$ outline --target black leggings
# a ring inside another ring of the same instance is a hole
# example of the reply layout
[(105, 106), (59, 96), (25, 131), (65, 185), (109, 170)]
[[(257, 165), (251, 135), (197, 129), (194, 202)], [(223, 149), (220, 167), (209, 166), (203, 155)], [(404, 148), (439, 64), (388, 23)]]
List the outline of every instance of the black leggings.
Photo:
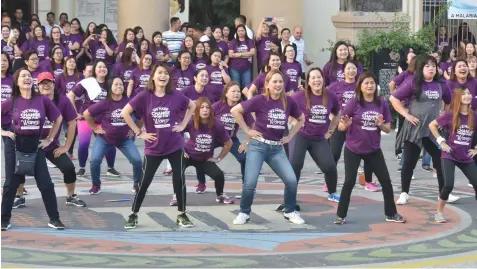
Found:
[[(337, 128), (336, 130), (330, 138), (329, 140), (330, 144), (331, 151), (336, 164), (338, 164), (339, 158), (340, 160), (342, 150), (345, 143), (346, 137), (346, 131), (339, 131)], [(372, 182), (372, 177), (373, 171), (367, 163), (365, 159), (364, 161), (364, 168), (365, 180), (368, 184)]]
[(454, 186), (455, 176), (455, 168), (456, 166), (462, 171), (469, 181), (472, 184), (476, 194), (476, 200), (477, 198), (477, 165), (474, 163), (463, 163), (457, 162), (453, 160), (447, 159), (442, 159), (442, 171), (444, 178), (445, 182), (444, 187), (440, 193), (439, 198), (443, 200), (447, 201), (450, 193), (452, 192)]
[(345, 181), (341, 192), (340, 201), (338, 206), (337, 217), (346, 218), (350, 200), (351, 194), (356, 182), (357, 173), (361, 160), (369, 163), (370, 167), (375, 173), (378, 180), (382, 187), (382, 191), (384, 199), (384, 208), (386, 216), (394, 216), (397, 212), (394, 197), (393, 189), (384, 156), (381, 149), (369, 154), (358, 154), (351, 151), (345, 147), (344, 153), (345, 167)]
[(304, 163), (307, 150), (316, 164), (324, 174), (325, 179), (328, 189), (328, 193), (332, 194), (336, 192), (337, 180), (337, 171), (336, 164), (332, 156), (329, 143), (326, 139), (317, 140), (313, 140), (305, 137), (300, 134), (297, 134), (293, 151), (290, 156), (290, 161), (297, 178), (297, 181), (299, 181), (301, 173)]
[(182, 172), (182, 165), (183, 153), (182, 149), (179, 150), (164, 156), (159, 156), (145, 155), (143, 163), (143, 174), (139, 184), (139, 189), (136, 194), (132, 207), (132, 211), (135, 213), (139, 212), (139, 210), (145, 197), (147, 190), (151, 183), (153, 179), (158, 168), (163, 160), (167, 159), (170, 163), (172, 168), (172, 172), (173, 188), (177, 198), (178, 211), (185, 211), (186, 207), (186, 188), (185, 183), (184, 176)]
[[(404, 117), (400, 114), (398, 112), (397, 118), (398, 116), (398, 131), (396, 133), (396, 138), (397, 138), (401, 131), (403, 127), (405, 121)], [(395, 145), (395, 155), (401, 154), (403, 151), (400, 145)]]
[(189, 158), (184, 157), (182, 161), (183, 167), (182, 173), (184, 174), (186, 168), (190, 166), (194, 166), (197, 170), (197, 174), (202, 174), (207, 175), (212, 178), (215, 182), (215, 187), (217, 196), (223, 195), (225, 177), (223, 171), (218, 167), (216, 163), (207, 161), (196, 161)]
[[(420, 156), (421, 148), (417, 144), (407, 141), (404, 144), (404, 148), (405, 156), (402, 168), (401, 177), (402, 192), (409, 194), (410, 185), (414, 170), (418, 161)], [(423, 137), (422, 142), (423, 147), (431, 156), (434, 169), (436, 169), (438, 181), (439, 189), (441, 193), (444, 186), (444, 178), (441, 169), (441, 152), (435, 143), (428, 137)]]
[(73, 163), (67, 154), (61, 154), (57, 159), (54, 155), (54, 150), (53, 150), (49, 152), (45, 152), (45, 155), (48, 160), (56, 166), (63, 173), (64, 181), (65, 184), (70, 184), (75, 183), (77, 179), (76, 174), (75, 167)]

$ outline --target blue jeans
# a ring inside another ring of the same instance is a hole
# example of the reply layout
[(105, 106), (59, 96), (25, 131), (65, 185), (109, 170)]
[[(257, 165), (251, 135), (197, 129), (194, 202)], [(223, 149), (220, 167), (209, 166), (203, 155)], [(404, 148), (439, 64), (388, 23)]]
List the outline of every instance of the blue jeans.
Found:
[(245, 88), (252, 80), (252, 69), (242, 70), (231, 69), (229, 70), (231, 79), (239, 84), (241, 89)]
[(285, 213), (295, 212), (297, 191), (297, 179), (293, 169), (288, 159), (282, 146), (273, 146), (251, 139), (246, 156), (246, 168), (244, 178), (244, 182), (242, 190), (240, 208), (240, 212), (250, 214), (258, 179), (263, 162), (267, 163), (277, 175), (277, 176), (281, 178), (285, 185), (284, 195), (285, 207)]
[[(239, 147), (241, 144), (240, 140), (236, 137), (232, 137), (231, 139), (233, 143), (230, 152), (236, 159), (240, 164), (241, 165), (242, 183), (244, 182), (244, 174), (246, 157), (246, 153), (244, 152), (240, 153), (239, 151)], [(201, 173), (197, 170), (197, 178), (199, 182), (205, 184), (206, 182), (205, 173)], [(223, 144), (218, 141), (216, 143), (216, 147), (223, 147)]]
[(104, 138), (100, 136), (96, 136), (94, 142), (92, 149), (90, 168), (91, 170), (92, 184), (100, 186), (101, 184), (100, 175), (101, 169), (101, 165), (103, 158), (108, 150), (110, 150), (116, 147), (121, 151), (133, 166), (133, 174), (134, 184), (138, 184), (142, 176), (142, 162), (140, 154), (133, 140), (129, 139), (125, 139), (122, 143), (117, 145), (109, 144)]
[(425, 167), (431, 167), (431, 163), (432, 159), (430, 154), (427, 151), (423, 150), (423, 154), (422, 165), (423, 169)]

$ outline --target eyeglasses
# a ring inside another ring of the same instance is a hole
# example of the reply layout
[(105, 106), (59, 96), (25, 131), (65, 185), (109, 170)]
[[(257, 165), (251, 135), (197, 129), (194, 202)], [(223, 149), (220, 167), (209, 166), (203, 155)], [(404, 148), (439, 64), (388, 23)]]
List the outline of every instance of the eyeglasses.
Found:
[(56, 55), (63, 55), (63, 52), (60, 51), (58, 52), (53, 53)]

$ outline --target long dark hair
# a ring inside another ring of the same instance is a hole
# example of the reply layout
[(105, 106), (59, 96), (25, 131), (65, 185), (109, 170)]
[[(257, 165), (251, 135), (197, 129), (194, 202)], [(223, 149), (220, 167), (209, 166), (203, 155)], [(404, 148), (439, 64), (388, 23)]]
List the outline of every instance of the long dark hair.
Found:
[[(348, 44), (344, 41), (339, 41), (334, 45), (333, 50), (331, 54), (329, 62), (332, 64), (332, 72), (335, 72), (337, 68), (338, 63), (337, 62), (338, 58), (337, 54), (337, 50), (340, 46), (344, 45), (348, 50)], [(349, 54), (348, 52), (348, 56), (349, 58)]]
[(123, 53), (120, 59), (120, 63), (127, 66), (131, 65), (134, 61), (132, 60), (132, 56), (134, 52), (134, 49), (129, 47), (127, 48), (125, 48)]
[(64, 59), (63, 71), (63, 75), (65, 79), (67, 78), (68, 74), (67, 62), (72, 59), (75, 60), (76, 66), (75, 70), (74, 71), (74, 75), (79, 81), (80, 75), (80, 74), (78, 70), (77, 65), (76, 59), (75, 57), (71, 55), (72, 56), (66, 56)]
[(245, 32), (245, 40), (249, 40), (250, 39), (247, 34), (246, 28), (244, 24), (239, 24), (236, 28), (236, 35), (235, 39), (238, 41), (240, 41), (240, 39), (238, 33), (238, 28), (243, 28)]
[(312, 90), (310, 84), (309, 86), (310, 75), (312, 71), (319, 71), (321, 75), (323, 80), (322, 89), (322, 105), (327, 108), (328, 102), (328, 96), (327, 90), (325, 86), (325, 79), (323, 71), (320, 68), (316, 67), (312, 67), (308, 72), (306, 78), (306, 86), (305, 93), (306, 105), (306, 109), (309, 110), (311, 109), (311, 97), (313, 94)]
[(203, 46), (204, 50), (202, 57), (202, 58), (207, 59), (207, 55), (205, 51), (205, 47), (204, 42), (199, 41), (197, 42), (193, 45), (192, 54), (192, 62), (194, 63), (197, 59), (197, 54), (196, 50), (198, 45), (201, 44)]
[(211, 48), (210, 54), (207, 58), (207, 64), (210, 65), (212, 64), (212, 55), (217, 52), (221, 54), (221, 59), (225, 58), (224, 57), (224, 52), (218, 48), (213, 49)]
[[(107, 65), (106, 62), (102, 60), (99, 60), (95, 62), (93, 66), (93, 72), (92, 77), (96, 79), (97, 79), (96, 68), (99, 63), (103, 63), (106, 67), (107, 69)], [(110, 74), (108, 69), (108, 72), (105, 78), (104, 87), (104, 89), (108, 89), (109, 87), (108, 82)]]
[(6, 76), (11, 75), (12, 71), (12, 62), (9, 55), (5, 52), (0, 53), (5, 56), (7, 60), (8, 64), (8, 66), (6, 72)]
[[(469, 67), (467, 61), (463, 59), (459, 59), (452, 64), (452, 68), (450, 76), (450, 80), (454, 80), (455, 81), (457, 80), (456, 71), (455, 71), (457, 64), (461, 62), (465, 63), (466, 66)], [(472, 77), (470, 73), (470, 71), (468, 71), (467, 80), (470, 80)]]
[(134, 38), (132, 42), (135, 42), (135, 34), (133, 29), (132, 28), (128, 28), (124, 31), (123, 38), (123, 42), (126, 43), (130, 42), (131, 41), (127, 41), (127, 36), (128, 32), (132, 32), (134, 34)]
[(275, 52), (270, 52), (269, 56), (268, 56), (264, 62), (264, 66), (263, 67), (260, 71), (264, 73), (271, 71), (271, 69), (269, 65), (269, 62), (272, 57), (272, 56), (276, 56), (280, 58), (281, 64), (279, 70), (280, 72), (282, 69), (282, 63), (283, 61), (281, 55)]
[[(53, 58), (55, 51), (59, 49), (60, 50), (61, 50), (63, 54), (63, 49), (58, 45), (56, 45), (52, 47), (50, 51), (50, 65), (53, 72), (54, 72), (55, 68), (55, 64), (56, 64), (55, 60)], [(65, 65), (64, 54), (62, 58), (60, 63), (62, 67), (63, 66)]]
[(156, 54), (159, 48), (163, 48), (165, 47), (163, 41), (163, 39), (158, 47), (154, 42), (154, 38), (158, 35), (160, 35), (162, 38), (162, 33), (159, 31), (157, 31), (153, 33), (151, 41), (152, 51), (153, 51), (155, 55)]
[(115, 43), (115, 40), (113, 35), (110, 29), (105, 29), (103, 30), (100, 31), (101, 34), (104, 30), (107, 34), (106, 42), (108, 46), (109, 46)]
[(107, 97), (105, 97), (109, 100), (112, 100), (112, 89), (114, 80), (117, 79), (121, 80), (121, 81), (123, 84), (123, 91), (122, 96), (123, 98), (127, 96), (126, 89), (124, 89), (124, 83), (120, 76), (113, 76), (109, 78), (107, 84), (108, 85), (107, 92)]
[[(424, 74), (423, 70), (425, 66), (426, 65), (430, 62), (436, 64), (436, 70), (438, 66), (437, 64), (437, 60), (432, 56), (427, 55), (423, 55), (418, 58), (417, 57), (416, 63), (414, 82), (414, 88), (416, 99), (419, 101), (423, 91), (422, 88), (423, 83), (424, 85)], [(438, 72), (437, 71), (433, 78), (433, 81), (439, 81), (440, 77)]]
[(295, 61), (293, 62), (298, 62), (296, 61), (297, 53), (297, 52), (294, 46), (290, 44), (289, 44), (285, 45), (285, 46), (283, 50), (283, 56), (284, 54), (283, 58), (285, 58), (282, 60), (286, 61), (286, 50), (288, 47), (292, 47), (293, 51), (294, 51), (294, 55), (295, 55), (293, 60)]
[(75, 20), (78, 23), (79, 27), (79, 33), (83, 36), (85, 36), (85, 32), (82, 27), (80, 20), (77, 18), (73, 18), (71, 21), (71, 25)]
[(155, 91), (155, 87), (154, 76), (158, 68), (162, 68), (166, 70), (166, 71), (169, 75), (169, 80), (166, 86), (166, 94), (171, 94), (175, 91), (172, 88), (172, 76), (171, 72), (169, 68), (166, 64), (161, 63), (161, 64), (156, 65), (153, 67), (149, 81), (146, 87), (146, 89), (151, 91)]
[[(20, 89), (18, 85), (18, 81), (20, 76), (20, 74), (22, 71), (26, 71), (31, 74), (31, 73), (27, 68), (23, 67), (22, 67), (14, 73), (13, 77), (12, 88), (12, 99), (16, 99), (16, 98), (21, 96)], [(31, 93), (32, 97), (39, 95), (39, 93), (38, 92), (34, 90), (33, 84), (32, 82)]]
[(378, 85), (376, 77), (370, 72), (365, 72), (359, 77), (357, 85), (355, 91), (356, 98), (361, 106), (365, 106), (365, 101), (362, 95), (361, 86), (363, 84), (364, 80), (368, 78), (372, 78), (374, 80), (376, 87), (376, 89), (374, 93), (374, 99), (373, 101), (376, 105), (381, 106), (381, 100), (378, 95), (378, 91), (377, 87)]

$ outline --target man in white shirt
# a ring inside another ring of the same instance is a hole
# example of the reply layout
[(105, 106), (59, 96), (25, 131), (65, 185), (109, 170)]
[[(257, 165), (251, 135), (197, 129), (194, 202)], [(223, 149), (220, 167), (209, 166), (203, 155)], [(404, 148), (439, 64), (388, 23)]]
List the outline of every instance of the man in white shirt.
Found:
[(171, 59), (168, 63), (173, 63), (176, 61), (178, 54), (179, 53), (183, 42), (186, 36), (184, 32), (181, 31), (181, 22), (179, 18), (178, 17), (174, 17), (170, 19), (170, 30), (163, 33), (163, 39), (169, 50), (171, 55)]
[(300, 26), (296, 26), (294, 29), (293, 34), (294, 35), (290, 37), (290, 42), (291, 42), (296, 45), (297, 49), (297, 51), (296, 60), (301, 64), (303, 72), (305, 69), (305, 63), (307, 66), (313, 64), (313, 62), (308, 60), (308, 58), (306, 54), (305, 43), (305, 42), (302, 38), (303, 32), (302, 28)]
[[(235, 19), (234, 24), (235, 22), (235, 29), (238, 25), (242, 24), (245, 25), (246, 31), (248, 37), (253, 40), (254, 36), (254, 34), (252, 30), (246, 25), (246, 17), (244, 15), (240, 15)], [(235, 36), (236, 38), (236, 33)]]
[(47, 37), (50, 37), (51, 29), (54, 27), (59, 27), (62, 34), (64, 33), (62, 27), (58, 26), (60, 25), (55, 24), (55, 13), (51, 12), (48, 12), (47, 15), (47, 21), (48, 23), (44, 25), (45, 33)]

